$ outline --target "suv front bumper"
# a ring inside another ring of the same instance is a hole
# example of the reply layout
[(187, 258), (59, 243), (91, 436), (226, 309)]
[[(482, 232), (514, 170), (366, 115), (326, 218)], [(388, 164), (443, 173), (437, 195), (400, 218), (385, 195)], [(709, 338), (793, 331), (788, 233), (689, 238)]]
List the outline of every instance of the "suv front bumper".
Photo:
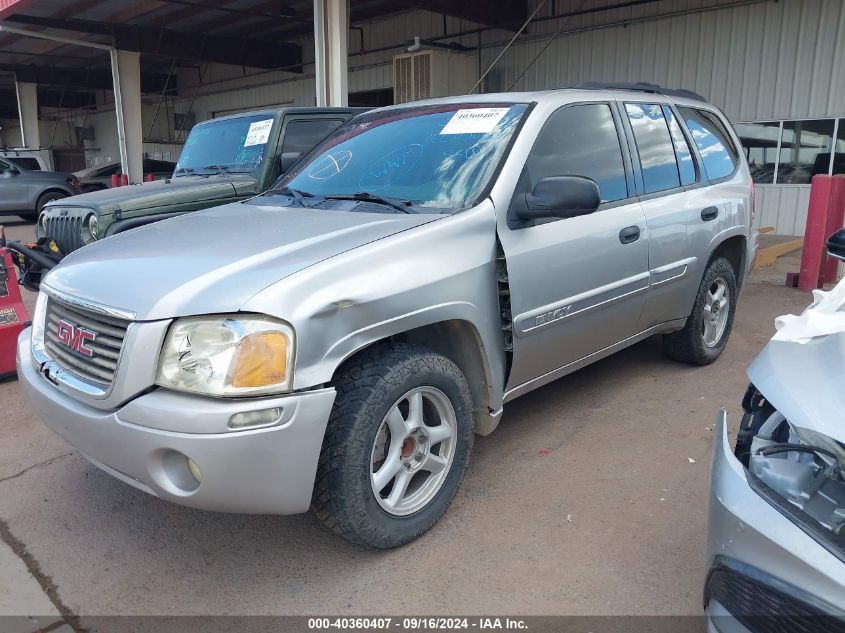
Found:
[[(236, 400), (207, 398), (158, 389), (137, 397), (112, 412), (91, 407), (60, 391), (36, 369), (30, 350), (30, 328), (19, 336), (17, 351), (17, 370), (26, 398), (43, 422), (95, 465), (124, 482), (148, 493), (182, 505), (214, 511), (267, 514), (293, 514), (306, 511), (309, 507), (323, 437), (336, 394), (334, 389), (323, 389), (280, 397)], [(235, 413), (273, 408), (281, 409), (280, 422), (273, 426), (239, 431), (227, 431), (228, 420)], [(198, 466), (201, 475), (198, 482), (191, 472), (188, 457)], [(217, 432), (196, 432), (206, 428)]]
[[(708, 571), (704, 599), (711, 631), (730, 633), (747, 630), (762, 631), (787, 630), (776, 626), (792, 617), (797, 618), (819, 630), (842, 630), (816, 626), (821, 622), (836, 622), (845, 617), (845, 564), (761, 497), (749, 484), (746, 470), (732, 452), (727, 433), (727, 416), (723, 409), (716, 424), (712, 464), (707, 547)], [(741, 621), (750, 625), (742, 629)], [(794, 628), (796, 633), (804, 628)], [(732, 572), (726, 577), (725, 570)]]

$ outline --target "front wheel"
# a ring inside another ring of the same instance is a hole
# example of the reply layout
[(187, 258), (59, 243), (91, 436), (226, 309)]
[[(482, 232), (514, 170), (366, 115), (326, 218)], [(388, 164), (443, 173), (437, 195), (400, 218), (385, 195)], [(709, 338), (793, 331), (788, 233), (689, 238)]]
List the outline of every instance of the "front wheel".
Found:
[(727, 259), (720, 257), (712, 260), (705, 271), (692, 311), (683, 329), (663, 336), (664, 352), (672, 359), (692, 364), (703, 365), (711, 363), (717, 359), (725, 347), (732, 328), (738, 295), (736, 277), (733, 267)]
[(379, 548), (397, 547), (413, 540), (433, 526), (446, 510), (458, 490), (468, 462), (473, 438), (471, 396), (465, 377), (452, 361), (424, 347), (404, 344), (379, 346), (365, 351), (347, 363), (335, 385), (338, 393), (321, 452), (311, 507), (319, 519), (336, 533), (353, 542)]

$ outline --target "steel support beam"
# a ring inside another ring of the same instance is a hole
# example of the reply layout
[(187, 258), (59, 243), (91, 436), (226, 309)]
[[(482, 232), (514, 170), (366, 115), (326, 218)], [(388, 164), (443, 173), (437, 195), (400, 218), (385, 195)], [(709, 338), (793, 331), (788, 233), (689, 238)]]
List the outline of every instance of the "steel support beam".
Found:
[(316, 102), (317, 106), (344, 106), (348, 105), (347, 72), (349, 16), (349, 0), (314, 0), (314, 33)]
[(523, 0), (489, 0), (485, 2), (463, 2), (452, 0), (396, 0), (409, 8), (420, 9), (474, 22), (488, 26), (498, 26), (510, 30), (514, 30), (527, 18), (527, 3)]
[[(112, 90), (112, 75), (110, 70), (101, 68), (82, 69), (51, 66), (0, 64), (0, 70), (14, 73), (18, 81), (37, 84), (41, 86), (103, 90)], [(157, 93), (162, 91), (167, 81), (167, 74), (141, 73), (141, 88), (144, 93)], [(174, 88), (176, 78), (171, 76), (169, 87)]]
[(31, 149), (40, 149), (40, 136), (37, 85), (32, 83), (16, 82), (16, 90), (18, 110), (18, 116), (21, 128), (21, 134), (22, 146)]
[(131, 182), (140, 183), (143, 179), (143, 140), (140, 65), (140, 53), (112, 49), (110, 55), (112, 70), (120, 157), (123, 173), (128, 175)]
[(212, 62), (267, 69), (285, 69), (294, 72), (301, 72), (302, 57), (300, 45), (276, 40), (261, 40), (212, 35), (201, 32), (185, 32), (162, 28), (155, 28), (126, 24), (78, 19), (54, 18), (17, 14), (9, 17), (7, 21), (23, 24), (111, 37), (117, 49), (138, 52), (147, 55), (159, 55), (187, 60)]

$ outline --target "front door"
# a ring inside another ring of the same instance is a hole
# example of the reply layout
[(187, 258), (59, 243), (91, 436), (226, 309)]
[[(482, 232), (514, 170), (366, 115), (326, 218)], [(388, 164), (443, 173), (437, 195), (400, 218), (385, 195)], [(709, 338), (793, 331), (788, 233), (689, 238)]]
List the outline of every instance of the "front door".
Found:
[(28, 187), (26, 174), (20, 170), (10, 162), (4, 160), (0, 160), (0, 211), (7, 212), (20, 212), (28, 210)]
[(576, 175), (592, 178), (599, 186), (603, 203), (597, 212), (580, 217), (537, 222), (532, 226), (509, 228), (503, 220), (498, 229), (506, 263), (513, 328), (513, 360), (508, 383), (509, 391), (636, 334), (649, 280), (648, 239), (644, 214), (634, 190), (627, 144), (620, 142), (620, 117), (611, 103), (583, 103), (562, 107), (549, 118), (534, 144), (515, 193), (530, 192), (540, 179), (551, 176)]

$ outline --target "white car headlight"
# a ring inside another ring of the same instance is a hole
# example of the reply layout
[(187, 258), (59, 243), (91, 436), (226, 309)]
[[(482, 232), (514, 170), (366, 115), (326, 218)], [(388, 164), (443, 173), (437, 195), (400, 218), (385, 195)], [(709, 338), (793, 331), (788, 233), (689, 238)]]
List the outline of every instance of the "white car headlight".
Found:
[(294, 336), (292, 328), (283, 322), (267, 317), (233, 314), (179, 319), (170, 326), (160, 357), (156, 383), (162, 387), (214, 396), (242, 396), (284, 392), (290, 390), (292, 383)]

